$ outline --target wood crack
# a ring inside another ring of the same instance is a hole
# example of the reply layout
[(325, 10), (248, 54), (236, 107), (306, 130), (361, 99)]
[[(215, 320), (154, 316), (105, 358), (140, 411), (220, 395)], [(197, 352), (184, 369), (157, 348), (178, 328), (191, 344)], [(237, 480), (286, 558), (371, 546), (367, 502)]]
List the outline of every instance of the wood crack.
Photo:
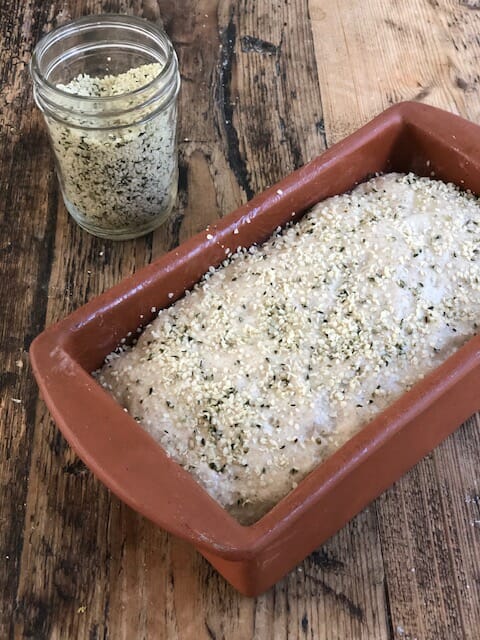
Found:
[(217, 98), (221, 108), (222, 124), (226, 138), (228, 163), (238, 182), (249, 200), (255, 195), (250, 185), (249, 173), (244, 159), (240, 151), (238, 134), (233, 122), (233, 111), (231, 90), (232, 76), (232, 69), (235, 57), (236, 33), (236, 27), (232, 8), (227, 26), (221, 33), (221, 52), (220, 57), (219, 80), (217, 88)]
[(387, 624), (388, 640), (395, 640), (395, 632), (394, 632), (392, 616), (388, 584), (386, 577), (384, 575), (383, 585), (384, 589), (385, 607), (386, 620)]

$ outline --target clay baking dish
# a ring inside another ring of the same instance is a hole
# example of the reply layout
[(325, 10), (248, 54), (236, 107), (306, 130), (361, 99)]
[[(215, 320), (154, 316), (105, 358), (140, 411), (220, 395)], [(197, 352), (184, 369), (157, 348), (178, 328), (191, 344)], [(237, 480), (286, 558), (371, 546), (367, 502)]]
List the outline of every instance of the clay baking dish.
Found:
[(191, 239), (95, 299), (37, 337), (30, 350), (33, 369), (46, 404), (68, 442), (93, 473), (122, 500), (162, 528), (191, 542), (232, 585), (250, 597), (266, 590), (342, 526), (480, 408), (480, 335), (473, 339), (375, 419), (309, 475), (269, 513), (252, 526), (242, 527), (195, 482), (91, 377), (90, 372), (98, 368), (123, 337), (153, 317), (152, 309), (168, 306), (201, 278), (211, 264), (218, 265), (225, 257), (225, 249), (264, 241), (278, 227), (326, 197), (344, 192), (376, 172), (398, 171), (432, 175), (480, 194), (480, 128), (456, 116), (425, 105), (404, 102), (389, 109), (361, 129), (216, 224)]

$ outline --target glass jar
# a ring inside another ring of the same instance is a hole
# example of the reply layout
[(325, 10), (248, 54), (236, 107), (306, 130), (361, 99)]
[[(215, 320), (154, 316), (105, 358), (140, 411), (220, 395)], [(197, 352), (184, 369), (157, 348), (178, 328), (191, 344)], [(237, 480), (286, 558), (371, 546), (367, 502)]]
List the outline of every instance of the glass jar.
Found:
[(55, 154), (57, 171), (66, 208), (80, 226), (96, 236), (112, 239), (129, 239), (148, 233), (167, 219), (176, 201), (178, 178), (177, 137), (177, 99), (180, 83), (177, 58), (170, 40), (160, 28), (144, 20), (127, 16), (106, 15), (86, 17), (67, 24), (51, 32), (37, 44), (30, 65), (36, 103), (44, 115)]

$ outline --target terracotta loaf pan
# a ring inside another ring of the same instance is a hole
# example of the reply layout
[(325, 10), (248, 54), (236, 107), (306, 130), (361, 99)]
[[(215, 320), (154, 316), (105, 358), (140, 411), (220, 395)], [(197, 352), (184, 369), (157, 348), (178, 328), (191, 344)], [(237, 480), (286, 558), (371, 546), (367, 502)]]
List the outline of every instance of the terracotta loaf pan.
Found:
[(191, 542), (234, 587), (251, 597), (266, 590), (328, 538), (480, 408), (480, 336), (474, 338), (364, 428), (306, 478), (269, 513), (252, 526), (242, 527), (193, 480), (89, 375), (119, 343), (122, 338), (153, 318), (152, 307), (167, 307), (200, 279), (211, 265), (218, 265), (225, 257), (225, 249), (264, 241), (277, 228), (328, 196), (343, 193), (376, 172), (407, 171), (439, 178), (480, 194), (480, 128), (456, 116), (425, 105), (404, 102), (389, 109), (362, 128), (207, 230), (197, 235), (38, 335), (30, 350), (34, 372), (48, 408), (68, 442), (93, 473), (123, 501), (161, 527)]

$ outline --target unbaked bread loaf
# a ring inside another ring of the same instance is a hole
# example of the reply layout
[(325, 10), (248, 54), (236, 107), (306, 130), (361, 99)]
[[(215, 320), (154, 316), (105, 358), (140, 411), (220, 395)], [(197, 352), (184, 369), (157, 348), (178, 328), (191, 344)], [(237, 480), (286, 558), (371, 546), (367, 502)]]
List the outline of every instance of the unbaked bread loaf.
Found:
[(219, 269), (210, 269), (201, 282), (171, 307), (162, 310), (133, 347), (111, 354), (96, 378), (130, 414), (216, 499), (244, 524), (254, 522), (297, 485), (307, 474), (377, 414), (476, 333), (480, 309), (480, 208), (477, 198), (439, 181), (408, 175), (390, 174), (369, 180), (349, 194), (333, 197), (314, 207), (301, 221), (276, 234), (262, 246), (239, 250)]

